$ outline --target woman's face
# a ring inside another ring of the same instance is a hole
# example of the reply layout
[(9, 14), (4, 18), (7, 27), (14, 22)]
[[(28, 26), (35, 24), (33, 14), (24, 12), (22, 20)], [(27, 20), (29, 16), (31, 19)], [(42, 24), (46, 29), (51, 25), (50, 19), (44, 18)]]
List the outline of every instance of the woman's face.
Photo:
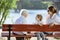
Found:
[(27, 12), (23, 12), (23, 15), (26, 19), (28, 15), (28, 13)]
[(29, 16), (27, 15), (29, 14), (25, 13), (25, 17)]
[(53, 15), (55, 10), (54, 6), (53, 8), (48, 9), (48, 13), (49, 15)]
[(53, 13), (49, 11), (48, 13), (49, 15), (53, 15)]

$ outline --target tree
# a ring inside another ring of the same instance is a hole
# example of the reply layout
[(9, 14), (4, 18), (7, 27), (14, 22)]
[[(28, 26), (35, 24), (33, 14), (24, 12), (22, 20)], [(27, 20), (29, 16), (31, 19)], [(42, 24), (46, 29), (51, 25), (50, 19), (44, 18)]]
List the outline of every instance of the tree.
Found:
[(16, 1), (18, 0), (0, 0), (0, 24), (3, 24), (4, 23), (9, 12), (9, 8), (10, 9), (16, 8)]

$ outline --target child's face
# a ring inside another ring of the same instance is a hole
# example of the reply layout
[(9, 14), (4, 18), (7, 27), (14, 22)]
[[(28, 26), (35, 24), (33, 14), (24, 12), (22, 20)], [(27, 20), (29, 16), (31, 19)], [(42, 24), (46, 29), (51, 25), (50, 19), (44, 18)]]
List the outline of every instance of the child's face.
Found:
[(40, 18), (36, 17), (36, 20), (39, 21), (40, 21)]

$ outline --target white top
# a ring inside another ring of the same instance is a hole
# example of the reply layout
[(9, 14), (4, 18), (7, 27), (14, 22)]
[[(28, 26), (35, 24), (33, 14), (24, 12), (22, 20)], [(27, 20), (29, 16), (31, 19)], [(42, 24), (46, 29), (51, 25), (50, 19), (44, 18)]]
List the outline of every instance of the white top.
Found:
[(19, 17), (16, 21), (15, 24), (27, 24), (27, 21), (25, 17), (23, 16)]
[(35, 24), (43, 24), (43, 22), (41, 21), (35, 21), (34, 25)]
[(50, 15), (48, 15), (48, 17), (46, 21), (47, 24), (53, 23), (57, 25), (60, 24), (60, 19), (57, 14), (54, 14), (50, 19)]
[[(54, 23), (56, 25), (60, 25), (60, 17), (55, 13), (50, 19), (50, 15), (48, 15), (46, 20), (46, 24)], [(47, 33), (51, 33), (53, 32), (49, 32)], [(53, 34), (54, 35), (56, 32), (53, 33)]]

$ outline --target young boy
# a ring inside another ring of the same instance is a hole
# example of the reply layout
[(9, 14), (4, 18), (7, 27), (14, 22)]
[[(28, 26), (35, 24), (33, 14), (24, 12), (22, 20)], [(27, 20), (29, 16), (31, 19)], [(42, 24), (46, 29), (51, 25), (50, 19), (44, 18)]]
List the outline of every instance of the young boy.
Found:
[[(43, 26), (42, 23), (42, 15), (38, 14), (37, 14), (35, 18), (36, 19), (35, 24), (39, 24), (37, 25)], [(42, 37), (42, 40), (45, 40), (46, 39), (44, 33), (42, 32), (38, 32), (36, 33), (37, 39), (38, 40), (40, 40)]]
[(42, 15), (38, 14), (37, 14), (35, 18), (36, 22), (35, 20), (35, 24), (40, 24), (38, 25), (42, 26)]

